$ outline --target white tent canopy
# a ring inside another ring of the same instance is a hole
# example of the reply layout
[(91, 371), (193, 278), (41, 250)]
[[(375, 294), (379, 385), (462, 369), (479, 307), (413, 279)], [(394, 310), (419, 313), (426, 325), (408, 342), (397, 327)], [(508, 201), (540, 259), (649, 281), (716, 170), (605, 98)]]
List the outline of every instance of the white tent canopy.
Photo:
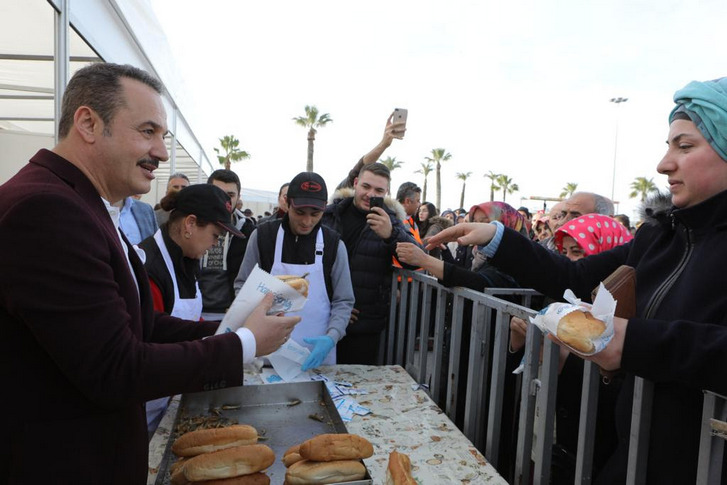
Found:
[[(38, 148), (52, 146), (55, 129), (55, 114), (60, 103), (55, 95), (64, 88), (68, 78), (78, 69), (93, 62), (129, 63), (153, 73), (163, 81), (167, 91), (164, 100), (171, 135), (169, 145), (170, 163), (161, 165), (157, 173), (157, 184), (145, 199), (154, 200), (165, 193), (169, 171), (183, 171), (194, 181), (203, 181), (215, 168), (196, 137), (181, 108), (187, 101), (181, 77), (177, 72), (164, 34), (147, 0), (3, 0), (0, 4), (0, 152), (5, 155), (0, 166), (0, 183), (12, 176)], [(66, 18), (68, 27), (64, 29)]]

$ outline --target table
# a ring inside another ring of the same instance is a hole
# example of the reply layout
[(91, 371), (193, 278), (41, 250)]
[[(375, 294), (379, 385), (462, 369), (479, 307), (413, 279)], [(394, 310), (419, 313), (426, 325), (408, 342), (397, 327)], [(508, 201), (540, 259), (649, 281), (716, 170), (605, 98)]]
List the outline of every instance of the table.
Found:
[[(376, 485), (384, 485), (389, 453), (395, 449), (410, 456), (414, 477), (422, 484), (507, 484), (484, 457), (416, 383), (401, 366), (377, 366), (337, 365), (320, 367), (321, 372), (333, 380), (349, 382), (356, 388), (368, 390), (368, 394), (356, 396), (358, 403), (370, 409), (372, 413), (365, 416), (356, 416), (346, 426), (349, 432), (366, 437), (374, 445), (374, 455), (364, 461)], [(148, 485), (156, 481), (156, 469), (160, 464), (178, 410), (179, 400), (178, 395), (171, 402), (166, 414), (150, 443)], [(263, 384), (259, 374), (246, 371), (245, 384)]]

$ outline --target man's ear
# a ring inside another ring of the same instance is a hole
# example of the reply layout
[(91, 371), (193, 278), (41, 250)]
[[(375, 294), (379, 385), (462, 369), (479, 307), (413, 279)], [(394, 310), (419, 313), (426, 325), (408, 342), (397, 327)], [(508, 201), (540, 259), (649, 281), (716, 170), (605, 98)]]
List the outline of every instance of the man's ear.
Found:
[(80, 106), (74, 114), (74, 123), (73, 128), (79, 135), (82, 139), (88, 143), (94, 143), (97, 136), (103, 132), (103, 123), (97, 113), (87, 106)]
[(357, 176), (354, 180), (353, 185), (354, 189), (357, 186), (358, 182), (358, 178)]

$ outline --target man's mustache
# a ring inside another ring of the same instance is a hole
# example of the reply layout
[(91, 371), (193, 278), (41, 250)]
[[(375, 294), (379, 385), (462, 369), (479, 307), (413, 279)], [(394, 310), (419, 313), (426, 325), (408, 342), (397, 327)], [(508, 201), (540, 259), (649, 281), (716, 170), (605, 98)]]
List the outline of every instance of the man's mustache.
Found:
[(159, 166), (159, 161), (160, 160), (156, 159), (146, 158), (148, 159), (142, 159), (137, 162), (137, 165), (148, 164), (148, 165), (152, 165), (156, 168), (160, 167)]

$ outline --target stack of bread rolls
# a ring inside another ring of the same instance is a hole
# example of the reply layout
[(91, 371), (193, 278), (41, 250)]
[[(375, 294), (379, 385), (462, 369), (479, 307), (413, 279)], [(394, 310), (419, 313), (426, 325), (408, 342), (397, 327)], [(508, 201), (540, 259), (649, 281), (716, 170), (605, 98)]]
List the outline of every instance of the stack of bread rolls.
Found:
[(181, 458), (170, 468), (171, 475), (170, 482), (174, 485), (186, 485), (200, 482), (212, 485), (268, 485), (270, 481), (268, 476), (261, 472), (273, 464), (275, 458), (274, 453), (268, 446), (257, 444), (258, 433), (251, 425), (236, 425), (223, 428), (198, 430), (187, 433), (179, 437), (172, 445), (172, 451)]
[(285, 485), (329, 484), (363, 479), (366, 473), (366, 469), (361, 460), (373, 456), (373, 447), (371, 443), (361, 436), (350, 434), (322, 434), (290, 448), (284, 453), (283, 462), (288, 469), (285, 478)]

